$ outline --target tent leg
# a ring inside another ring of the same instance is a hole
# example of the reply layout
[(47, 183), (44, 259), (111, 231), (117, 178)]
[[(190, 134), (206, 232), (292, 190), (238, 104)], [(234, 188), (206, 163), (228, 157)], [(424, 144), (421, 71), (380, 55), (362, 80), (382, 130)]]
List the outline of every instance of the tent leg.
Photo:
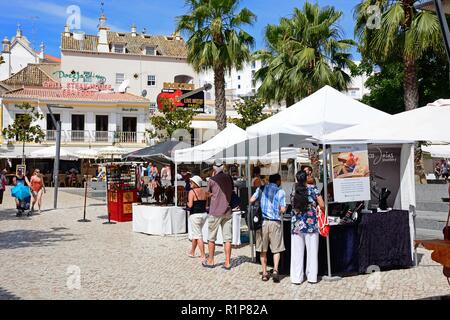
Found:
[(176, 208), (178, 205), (178, 198), (177, 181), (177, 163), (175, 160), (175, 164), (174, 175), (175, 175), (174, 180), (174, 190), (175, 188), (174, 197), (174, 204)]
[[(252, 196), (251, 183), (250, 161), (250, 157), (248, 156), (247, 156), (246, 163), (247, 181), (248, 199), (249, 201), (251, 197)], [(254, 251), (254, 246), (253, 231), (249, 228), (248, 230), (249, 234), (249, 238), (251, 254), (251, 260), (252, 262), (256, 262)], [(250, 212), (249, 208), (250, 206), (250, 202), (247, 209), (247, 221), (250, 221)]]
[[(328, 158), (327, 150), (327, 146), (323, 145), (323, 185), (324, 194), (325, 212), (325, 216), (327, 220), (328, 218), (328, 196), (327, 189), (328, 181), (328, 177), (327, 175), (329, 170), (328, 165), (327, 156)], [(321, 278), (325, 281), (336, 281), (341, 279), (341, 277), (336, 277), (338, 276), (332, 277), (331, 266), (330, 243), (329, 236), (327, 236), (326, 239), (327, 253), (327, 257), (328, 275)]]
[[(413, 218), (414, 234), (414, 238), (413, 242), (415, 245), (415, 241), (417, 237), (416, 228), (416, 211), (414, 207), (413, 210)], [(414, 245), (414, 263), (417, 268), (419, 262), (418, 261), (417, 247), (418, 246)]]

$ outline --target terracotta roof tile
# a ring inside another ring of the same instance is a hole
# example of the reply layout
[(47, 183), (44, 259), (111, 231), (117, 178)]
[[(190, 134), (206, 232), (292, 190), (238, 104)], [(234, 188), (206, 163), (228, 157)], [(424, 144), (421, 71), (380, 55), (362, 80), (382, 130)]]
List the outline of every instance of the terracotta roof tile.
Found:
[(36, 99), (60, 101), (94, 102), (121, 103), (128, 103), (132, 102), (139, 103), (148, 103), (149, 100), (139, 96), (128, 93), (108, 92), (92, 92), (87, 95), (83, 93), (73, 91), (69, 94), (65, 89), (54, 89), (30, 87), (27, 87), (5, 93), (2, 97), (6, 99), (9, 98)]
[(18, 72), (2, 82), (4, 84), (15, 87), (20, 86), (20, 87), (25, 86), (42, 86), (44, 82), (54, 82), (56, 81), (52, 78), (36, 64), (30, 64)]

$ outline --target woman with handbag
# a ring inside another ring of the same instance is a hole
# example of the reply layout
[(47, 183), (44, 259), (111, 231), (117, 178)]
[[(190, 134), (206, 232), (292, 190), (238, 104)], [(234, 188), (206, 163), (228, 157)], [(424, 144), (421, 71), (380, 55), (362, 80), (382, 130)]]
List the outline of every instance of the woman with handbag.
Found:
[(202, 231), (204, 225), (206, 221), (207, 213), (207, 202), (208, 196), (205, 190), (201, 188), (202, 180), (199, 176), (195, 176), (190, 179), (191, 189), (188, 195), (188, 201), (187, 206), (190, 212), (189, 218), (191, 227), (192, 239), (192, 243), (191, 248), (188, 254), (189, 257), (194, 258), (196, 249), (198, 246), (200, 253), (200, 257), (202, 261), (206, 260), (205, 250)]
[(296, 174), (297, 182), (293, 202), (293, 211), (291, 223), (291, 265), (290, 270), (291, 282), (298, 285), (303, 283), (305, 277), (304, 262), (305, 246), (307, 255), (306, 268), (306, 277), (309, 283), (317, 283), (318, 265), (319, 233), (317, 210), (317, 205), (323, 210), (324, 206), (324, 202), (317, 187), (313, 183), (307, 181), (307, 173), (304, 171), (300, 171)]

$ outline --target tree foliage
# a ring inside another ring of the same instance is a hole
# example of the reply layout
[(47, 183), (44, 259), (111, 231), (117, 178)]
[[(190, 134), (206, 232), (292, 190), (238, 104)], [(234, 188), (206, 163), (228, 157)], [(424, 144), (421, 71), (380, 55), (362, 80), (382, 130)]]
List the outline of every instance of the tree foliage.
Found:
[(193, 67), (195, 71), (204, 71), (212, 68), (214, 72), (216, 119), (219, 130), (223, 130), (226, 126), (225, 72), (234, 68), (241, 69), (244, 63), (250, 60), (251, 55), (250, 49), (254, 44), (254, 38), (242, 28), (252, 25), (256, 20), (256, 16), (247, 8), (238, 9), (240, 0), (186, 0), (186, 6), (190, 9), (187, 14), (177, 17), (176, 31), (187, 34), (187, 60)]
[(174, 107), (170, 99), (163, 99), (163, 107), (161, 111), (155, 115), (150, 117), (150, 121), (153, 126), (153, 130), (147, 130), (147, 133), (151, 139), (157, 137), (161, 139), (166, 139), (172, 137), (172, 135), (176, 130), (181, 129), (190, 130), (192, 120), (195, 113), (191, 109), (178, 107)]
[(254, 59), (262, 61), (263, 66), (255, 75), (255, 79), (262, 83), (258, 91), (258, 95), (268, 101), (273, 101), (277, 102), (286, 101), (288, 106), (292, 105), (295, 101), (311, 94), (325, 85), (329, 85), (344, 91), (351, 80), (349, 73), (344, 70), (354, 66), (349, 51), (355, 44), (353, 40), (342, 38), (342, 31), (338, 23), (343, 14), (330, 6), (321, 8), (318, 4), (313, 4), (306, 2), (302, 9), (295, 8), (292, 17), (281, 19), (278, 25), (267, 25), (265, 32), (265, 37), (267, 49), (257, 51), (254, 55)]
[(244, 100), (235, 104), (235, 109), (242, 118), (235, 119), (230, 120), (244, 130), (248, 127), (253, 125), (269, 117), (271, 115), (263, 112), (263, 110), (266, 106), (263, 99), (256, 97), (247, 97), (242, 99)]

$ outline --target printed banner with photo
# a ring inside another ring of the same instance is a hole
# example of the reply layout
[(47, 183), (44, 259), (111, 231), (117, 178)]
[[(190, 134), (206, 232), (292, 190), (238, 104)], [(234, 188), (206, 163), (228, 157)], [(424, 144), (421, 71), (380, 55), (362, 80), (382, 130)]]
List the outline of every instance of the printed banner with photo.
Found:
[(340, 145), (338, 146), (332, 146), (333, 188), (335, 202), (349, 202), (370, 200), (370, 176), (368, 150), (367, 145)]
[(382, 188), (386, 188), (392, 192), (387, 201), (388, 207), (393, 207), (400, 188), (400, 168), (401, 146), (389, 145), (369, 145), (369, 158), (371, 185), (371, 200), (368, 207), (376, 207), (379, 201), (378, 199)]

